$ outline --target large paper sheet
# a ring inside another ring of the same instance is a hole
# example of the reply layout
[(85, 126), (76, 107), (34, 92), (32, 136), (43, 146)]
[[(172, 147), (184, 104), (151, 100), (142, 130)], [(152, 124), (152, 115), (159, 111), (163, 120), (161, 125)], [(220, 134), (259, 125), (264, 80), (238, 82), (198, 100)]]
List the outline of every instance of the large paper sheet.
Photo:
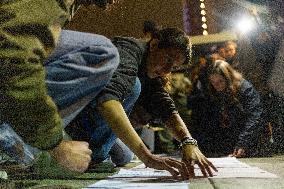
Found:
[[(226, 157), (224, 158), (208, 158), (215, 166), (218, 170), (218, 172), (214, 172), (212, 178), (277, 178), (277, 176), (273, 174), (263, 170), (257, 167), (252, 167), (240, 161), (233, 157)], [(138, 166), (131, 169), (121, 169), (118, 174), (111, 176), (111, 178), (152, 178), (167, 177), (171, 177), (170, 173), (166, 171), (162, 170), (157, 170), (150, 168), (146, 168), (144, 164), (142, 164)], [(200, 170), (196, 164), (195, 167), (195, 173), (197, 177), (201, 177), (203, 176)]]
[[(146, 168), (144, 164), (140, 164), (140, 165), (130, 169), (122, 169), (116, 174), (110, 177), (106, 180), (100, 181), (86, 188), (94, 188), (111, 189), (118, 188), (122, 189), (126, 188), (130, 188), (163, 189), (187, 189), (190, 185), (189, 181), (182, 181), (184, 182), (173, 180), (173, 179), (169, 172), (162, 170), (157, 170), (150, 168)], [(250, 166), (245, 163), (241, 162), (233, 157), (227, 157), (223, 158), (208, 158), (217, 168), (219, 172), (214, 172), (214, 176), (212, 178), (216, 179), (221, 178), (277, 178), (277, 175), (270, 173), (259, 168)], [(195, 166), (195, 173), (197, 177), (203, 177), (203, 176), (198, 166)]]
[(180, 182), (174, 183), (176, 182), (171, 183), (157, 182), (153, 182), (142, 180), (140, 182), (137, 180), (119, 180), (115, 179), (117, 180), (102, 180), (98, 182), (93, 185), (89, 186), (83, 189), (93, 189), (91, 188), (98, 189), (131, 189), (135, 188), (148, 189), (188, 189), (189, 184), (187, 183), (189, 182)]

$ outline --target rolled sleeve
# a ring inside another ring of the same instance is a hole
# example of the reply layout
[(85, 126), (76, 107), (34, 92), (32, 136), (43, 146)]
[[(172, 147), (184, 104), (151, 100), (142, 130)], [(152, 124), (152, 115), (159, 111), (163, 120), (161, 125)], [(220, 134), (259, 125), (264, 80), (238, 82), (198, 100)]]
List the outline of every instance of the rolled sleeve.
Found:
[(112, 77), (110, 81), (98, 96), (97, 99), (97, 103), (100, 104), (106, 101), (111, 100), (116, 100), (121, 102), (125, 99), (128, 94), (130, 94), (136, 81), (138, 70), (139, 64), (141, 63), (142, 55), (142, 51), (140, 47), (134, 41), (121, 38), (117, 38), (119, 39), (113, 40), (114, 45), (118, 48), (120, 59), (119, 65)]

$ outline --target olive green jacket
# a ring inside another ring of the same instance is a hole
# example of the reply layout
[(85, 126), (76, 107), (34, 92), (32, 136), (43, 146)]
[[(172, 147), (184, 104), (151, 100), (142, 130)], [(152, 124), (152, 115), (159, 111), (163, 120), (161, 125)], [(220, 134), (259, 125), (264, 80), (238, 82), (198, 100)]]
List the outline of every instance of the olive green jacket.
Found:
[(47, 94), (47, 89), (45, 83), (45, 71), (43, 63), (48, 54), (54, 49), (60, 33), (61, 28), (70, 17), (74, 11), (74, 0), (2, 0), (0, 10), (0, 123), (4, 122), (9, 123), (18, 134), (23, 138), (26, 143), (44, 150), (54, 148), (62, 139), (62, 121), (60, 117), (56, 106), (52, 100)]

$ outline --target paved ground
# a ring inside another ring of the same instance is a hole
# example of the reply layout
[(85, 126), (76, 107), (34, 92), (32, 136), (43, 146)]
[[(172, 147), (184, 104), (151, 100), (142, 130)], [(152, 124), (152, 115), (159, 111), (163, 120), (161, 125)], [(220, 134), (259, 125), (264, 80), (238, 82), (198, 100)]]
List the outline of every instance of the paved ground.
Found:
[(284, 155), (277, 156), (266, 158), (249, 158), (239, 159), (239, 160), (248, 164), (252, 166), (256, 166), (262, 169), (275, 174), (279, 176), (279, 178), (267, 179), (254, 179), (236, 178), (216, 179), (212, 178), (206, 179), (204, 178), (192, 180), (189, 188), (196, 189), (284, 189)]
[[(266, 158), (250, 158), (238, 159), (252, 166), (255, 166), (267, 171), (275, 174), (279, 176), (279, 178), (267, 179), (260, 179), (228, 178), (224, 179), (212, 178), (205, 178), (195, 179), (190, 182), (189, 189), (284, 189), (284, 155), (277, 156)], [(25, 178), (13, 178), (12, 180), (2, 181), (0, 183), (0, 189), (5, 188), (23, 188), (46, 189), (50, 188), (55, 189), (67, 189), (80, 188), (85, 187), (111, 174), (112, 173), (94, 173), (91, 172), (83, 174), (81, 178), (67, 179), (44, 179), (44, 180), (32, 178), (33, 177)], [(101, 170), (101, 172), (106, 172), (104, 171)]]

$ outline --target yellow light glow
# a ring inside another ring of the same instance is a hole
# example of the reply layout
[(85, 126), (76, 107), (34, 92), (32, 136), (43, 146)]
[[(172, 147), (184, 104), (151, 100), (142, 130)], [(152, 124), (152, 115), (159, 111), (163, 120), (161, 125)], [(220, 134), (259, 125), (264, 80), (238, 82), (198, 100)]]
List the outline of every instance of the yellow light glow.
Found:
[(207, 30), (204, 30), (203, 33), (203, 35), (208, 35), (208, 34)]
[(207, 24), (205, 22), (203, 25), (202, 23), (202, 28), (205, 29), (207, 29)]
[(202, 22), (206, 22), (207, 20), (205, 16), (202, 16)]
[(201, 10), (201, 15), (206, 15), (206, 11), (205, 10)]
[(200, 6), (200, 8), (204, 9), (205, 8), (205, 4), (203, 3), (201, 3)]

